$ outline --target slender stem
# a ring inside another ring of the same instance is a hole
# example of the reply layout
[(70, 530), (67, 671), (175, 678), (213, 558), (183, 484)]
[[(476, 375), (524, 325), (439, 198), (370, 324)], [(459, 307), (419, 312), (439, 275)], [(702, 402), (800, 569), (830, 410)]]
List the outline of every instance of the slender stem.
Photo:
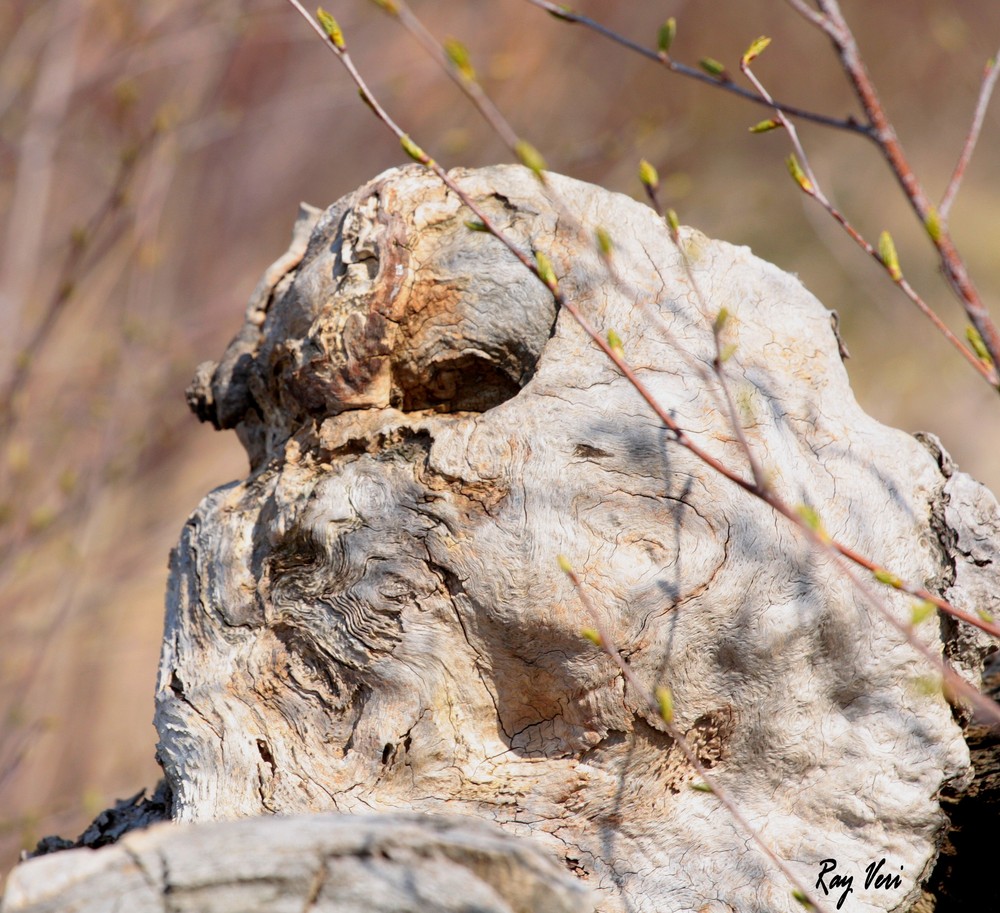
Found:
[[(756, 479), (749, 480), (732, 470), (693, 441), (639, 378), (633, 369), (593, 326), (574, 303), (565, 297), (554, 277), (544, 275), (533, 257), (526, 253), (495, 225), (486, 213), (472, 200), (440, 165), (412, 143), (404, 132), (378, 103), (344, 47), (336, 46), (297, 0), (288, 0), (307, 20), (345, 67), (359, 89), (361, 96), (381, 121), (423, 165), (432, 171), (442, 182), (473, 214), (487, 231), (499, 241), (540, 281), (548, 288), (557, 306), (566, 311), (615, 365), (679, 443), (704, 464), (750, 494), (762, 500), (800, 529), (815, 545), (831, 549), (863, 567), (877, 573), (886, 573), (885, 569), (846, 546), (819, 534), (808, 526), (795, 510), (778, 498), (768, 486), (761, 487)], [(943, 610), (959, 617), (953, 606), (923, 589), (899, 580), (894, 583), (894, 588), (929, 601)], [(990, 622), (962, 613), (964, 620), (996, 636), (1000, 636), (1000, 627)], [(976, 702), (970, 692), (978, 693), (960, 678), (953, 686)], [(990, 713), (1000, 722), (1000, 707), (989, 700)], [(947, 666), (927, 651), (926, 656), (947, 674)], [(883, 614), (898, 626), (887, 609), (877, 604)], [(903, 629), (908, 640), (914, 635)]]
[(452, 64), (447, 54), (439, 43), (412, 10), (406, 0), (394, 0), (394, 8), (386, 11), (394, 15), (414, 36), (426, 51), (438, 61), (451, 78), (473, 103), (492, 128), (501, 138), (511, 151), (516, 151), (519, 138), (507, 120), (475, 79), (463, 75)]
[(987, 109), (1000, 72), (998, 62), (1000, 51), (985, 64), (979, 95), (971, 125), (958, 161), (938, 207), (938, 212), (942, 222), (947, 222), (950, 211), (979, 137)]
[[(646, 47), (618, 33), (588, 16), (566, 9), (548, 0), (526, 0), (532, 5), (541, 9), (562, 20), (583, 26), (631, 51), (663, 66), (673, 73), (715, 86), (755, 104), (762, 104), (761, 99), (754, 93), (725, 78), (713, 76), (697, 68), (674, 61), (671, 57)], [(780, 102), (781, 109), (789, 115), (821, 125), (854, 133), (875, 139), (870, 127), (857, 121), (854, 117), (836, 118)]]
[[(880, 254), (833, 204), (825, 194), (812, 168), (795, 126), (778, 105), (774, 104), (775, 117), (788, 134), (799, 161), (808, 180), (798, 182), (803, 192), (812, 197), (838, 222), (852, 240), (886, 270), (892, 280), (931, 322), (935, 327), (988, 383), (996, 384), (995, 371), (974, 354), (952, 331), (900, 273), (894, 273), (883, 260)], [(741, 69), (763, 100), (774, 102), (770, 94), (747, 63), (742, 62)]]
[[(911, 206), (924, 226), (938, 252), (944, 273), (960, 300), (970, 321), (981, 337), (992, 361), (991, 385), (1000, 388), (1000, 331), (993, 321), (974, 284), (947, 228), (930, 202), (908, 161), (893, 127), (887, 116), (862, 58), (856, 41), (841, 11), (837, 0), (815, 0), (821, 13), (805, 17), (830, 38), (864, 111), (877, 143)], [(787, 0), (794, 9), (804, 15), (807, 9), (800, 0)]]

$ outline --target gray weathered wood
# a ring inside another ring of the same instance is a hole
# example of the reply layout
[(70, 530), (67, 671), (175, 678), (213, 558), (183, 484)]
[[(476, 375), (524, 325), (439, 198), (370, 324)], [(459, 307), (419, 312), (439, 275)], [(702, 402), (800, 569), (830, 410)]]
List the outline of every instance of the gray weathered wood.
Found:
[[(947, 702), (924, 686), (933, 673), (826, 556), (817, 554), (789, 524), (676, 446), (628, 382), (500, 242), (463, 224), (469, 215), (431, 174), (412, 168), (386, 173), (318, 217), (303, 261), (277, 290), (234, 371), (231, 358), (192, 394), (196, 402), (229, 400), (221, 425), (237, 425), (254, 468), (248, 479), (210, 494), (190, 520), (175, 556), (157, 713), (163, 759), (182, 820), (321, 809), (461, 811), (540, 841), (601, 894), (604, 910), (681, 910), (722, 902), (744, 911), (796, 908), (788, 886), (711, 796), (688, 788), (697, 778), (657, 719), (579, 630), (592, 624), (555, 558), (564, 553), (579, 572), (603, 622), (642, 680), (674, 689), (680, 728), (771, 846), (813, 885), (823, 858), (860, 877), (851, 899), (855, 910), (905, 908), (933, 861), (942, 821), (935, 794), (968, 776), (968, 752)], [(997, 550), (996, 502), (966, 476), (942, 471), (932, 444), (882, 426), (861, 411), (852, 396), (829, 313), (794, 279), (740, 249), (684, 230), (688, 270), (659, 218), (629, 199), (553, 175), (547, 191), (523, 168), (458, 173), (463, 185), (525, 250), (541, 249), (555, 265), (562, 289), (601, 331), (616, 330), (641, 378), (699, 444), (745, 476), (750, 473), (711, 371), (713, 319), (723, 306), (731, 314), (722, 342), (737, 346), (725, 368), (747, 438), (781, 498), (817, 509), (830, 533), (906, 578), (992, 611), (998, 592), (969, 584), (977, 562), (955, 530), (977, 512), (988, 526), (984, 549)], [(925, 642), (950, 654), (975, 678), (983, 641), (930, 619), (918, 629)], [(882, 856), (903, 881), (893, 892), (862, 889), (863, 867)], [(611, 277), (591, 241), (595, 227), (606, 226), (616, 244)], [(910, 599), (880, 591), (891, 612), (908, 619)]]
[(510, 837), (492, 825), (466, 819), (409, 815), (349, 816), (325, 815), (274, 817), (188, 826), (166, 824), (126, 835), (119, 843), (99, 850), (77, 849), (31, 860), (14, 871), (2, 905), (3, 913), (106, 913), (117, 910), (139, 913), (456, 913), (588, 913), (594, 908), (584, 887), (529, 842)]
[[(851, 911), (907, 910), (931, 869), (944, 823), (936, 795), (966, 783), (970, 768), (962, 731), (927, 665), (827, 555), (816, 551), (790, 523), (707, 467), (672, 440), (635, 390), (498, 240), (467, 228), (468, 211), (431, 175), (413, 166), (385, 173), (323, 213), (303, 211), (292, 250), (261, 282), (242, 330), (219, 364), (201, 367), (188, 399), (201, 417), (240, 434), (252, 464), (248, 477), (210, 493), (192, 516), (173, 555), (156, 715), (162, 761), (180, 821), (322, 811), (460, 813), (494, 822), (511, 835), (532, 838), (595, 892), (601, 912), (798, 910), (789, 886), (713, 795), (691, 789), (698, 775), (614, 664), (579, 633), (594, 624), (555, 559), (567, 556), (605, 627), (641, 681), (673, 689), (678, 727), (760, 835), (812, 887), (826, 859), (854, 878)], [(741, 249), (682, 230), (683, 257), (656, 215), (630, 199), (552, 174), (544, 188), (523, 168), (455, 172), (462, 185), (522, 248), (546, 252), (564, 290), (602, 334), (615, 329), (640, 378), (698, 444), (746, 478), (751, 473), (710, 365), (715, 353), (712, 324), (722, 307), (730, 313), (721, 342), (736, 348), (724, 368), (746, 438), (780, 498), (818, 510), (829, 533), (910, 581), (927, 586), (972, 612), (999, 610), (1000, 523), (993, 495), (954, 468), (936, 440), (886, 428), (861, 411), (851, 392), (830, 314), (795, 279)], [(932, 616), (916, 628), (921, 640), (976, 682), (989, 647), (983, 636)], [(906, 622), (912, 600), (868, 581), (887, 610)], [(864, 867), (881, 858), (899, 885), (864, 888)], [(599, 225), (615, 240), (610, 274), (591, 241)]]

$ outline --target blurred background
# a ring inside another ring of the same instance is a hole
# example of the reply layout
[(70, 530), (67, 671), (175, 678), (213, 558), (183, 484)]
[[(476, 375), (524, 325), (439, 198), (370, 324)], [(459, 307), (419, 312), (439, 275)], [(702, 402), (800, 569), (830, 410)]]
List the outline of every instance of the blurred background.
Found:
[[(285, 250), (299, 200), (326, 206), (382, 170), (405, 161), (398, 145), (362, 104), (339, 64), (284, 0), (3, 0), (0, 11), (0, 408), (0, 878), (25, 848), (49, 833), (75, 838), (99, 810), (158, 781), (151, 716), (168, 554), (187, 515), (208, 490), (244, 474), (247, 465), (234, 435), (199, 425), (186, 409), (183, 392), (198, 362), (220, 356), (263, 269)], [(792, 272), (841, 316), (854, 388), (864, 408), (890, 425), (937, 433), (964, 469), (1000, 491), (1000, 399), (786, 175), (787, 136), (747, 133), (767, 112), (706, 86), (676, 77), (584, 29), (554, 19), (522, 0), (413, 0), (412, 6), (439, 39), (454, 36), (466, 43), (486, 88), (520, 133), (542, 151), (552, 169), (641, 198), (636, 165), (644, 156), (660, 169), (663, 202), (704, 233), (743, 245)], [(994, 0), (911, 0), (902, 4), (842, 0), (911, 161), (932, 199), (943, 192), (970, 122), (984, 62), (1000, 47), (1000, 5)], [(778, 98), (832, 115), (858, 112), (828, 41), (777, 0), (577, 0), (574, 7), (651, 47), (666, 16), (678, 18), (675, 59), (693, 64), (710, 55), (737, 73), (739, 56), (759, 34), (775, 40), (754, 68)], [(507, 162), (512, 157), (414, 40), (367, 0), (325, 0), (343, 27), (354, 57), (383, 103), (430, 153), (449, 166)], [(804, 125), (803, 139), (825, 190), (871, 240), (890, 229), (907, 276), (961, 337), (966, 321), (938, 272), (932, 251), (874, 147), (858, 137)], [(1000, 314), (1000, 100), (994, 104), (950, 222), (984, 300)]]

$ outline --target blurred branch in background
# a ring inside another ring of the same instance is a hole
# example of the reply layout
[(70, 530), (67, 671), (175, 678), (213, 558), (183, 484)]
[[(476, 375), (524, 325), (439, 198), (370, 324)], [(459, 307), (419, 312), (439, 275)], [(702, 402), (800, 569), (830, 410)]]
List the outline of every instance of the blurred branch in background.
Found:
[[(188, 416), (182, 394), (196, 364), (222, 350), (263, 267), (284, 247), (300, 199), (324, 206), (405, 157), (344, 80), (333, 79), (325, 48), (303, 29), (283, 0), (172, 0), (151, 6), (115, 0), (9, 0), (0, 7), (0, 307), (4, 316), (0, 384), (17, 392), (0, 405), (5, 418), (0, 456), (0, 810), (0, 871), (43, 833), (79, 833), (93, 812), (155, 780), (152, 692), (161, 630), (166, 557), (187, 514), (207, 490), (245, 471), (244, 457), (232, 435), (211, 435)], [(411, 1), (433, 35), (458, 37), (480, 65), (478, 76), (517, 136), (530, 135), (554, 170), (638, 196), (635, 163), (644, 157), (658, 164), (666, 196), (689, 223), (796, 271), (821, 300), (841, 311), (853, 384), (868, 411), (899, 427), (935, 431), (967, 471), (1000, 488), (995, 393), (885, 292), (876, 263), (861, 262), (845, 237), (828, 237), (783, 171), (787, 137), (747, 135), (747, 102), (661, 73), (656, 65), (515, 0)], [(984, 0), (955, 7), (915, 3), (901, 32), (896, 10), (855, 2), (845, 9), (915, 164), (945, 189), (980, 89), (981, 67), (1000, 37), (1000, 5)], [(580, 1), (580, 11), (648, 45), (667, 16), (679, 20), (686, 54), (736, 61), (754, 36), (774, 37), (760, 75), (775, 97), (813, 111), (849, 111), (854, 99), (830, 56), (828, 40), (781, 5), (759, 0), (732, 0), (710, 5), (642, 0), (624, 4)], [(503, 144), (414, 42), (367, 0), (346, 0), (335, 9), (380, 99), (435, 140), (443, 164), (477, 166), (513, 158)], [(908, 272), (948, 324), (960, 329), (964, 317), (926, 256), (926, 233), (885, 188), (885, 166), (852, 137), (805, 123), (799, 127), (817, 178), (867, 237), (889, 226)], [(987, 302), (1000, 291), (995, 245), (1000, 177), (1000, 120), (994, 106), (982, 117), (982, 153), (971, 160), (952, 210), (953, 231)]]

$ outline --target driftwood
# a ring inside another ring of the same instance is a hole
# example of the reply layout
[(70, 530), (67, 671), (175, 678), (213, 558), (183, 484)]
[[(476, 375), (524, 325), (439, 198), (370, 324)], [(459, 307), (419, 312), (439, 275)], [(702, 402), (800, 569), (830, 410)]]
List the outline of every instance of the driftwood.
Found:
[[(178, 822), (306, 812), (461, 814), (494, 822), (510, 835), (532, 839), (592, 891), (599, 911), (779, 911), (799, 909), (788, 883), (713, 795), (693, 788), (701, 778), (619, 669), (579, 632), (595, 624), (556, 559), (563, 554), (579, 573), (589, 602), (640, 681), (673, 689), (677, 727), (758, 834), (831, 909), (906, 911), (920, 898), (943, 835), (940, 791), (961, 792), (971, 777), (963, 721), (933, 684), (937, 672), (893, 629), (869, 597), (906, 622), (913, 600), (870, 580), (864, 593), (787, 522), (678, 446), (629, 383), (496, 238), (468, 228), (469, 213), (432, 175), (413, 167), (385, 173), (324, 212), (303, 209), (292, 246), (255, 291), (243, 328), (219, 363), (201, 367), (188, 399), (201, 418), (237, 431), (251, 459), (248, 478), (210, 493), (188, 521), (173, 557), (155, 719)], [(954, 467), (936, 440), (887, 428), (863, 413), (851, 394), (833, 319), (796, 279), (738, 249), (684, 228), (680, 252), (652, 211), (624, 197), (553, 175), (544, 187), (524, 168), (455, 172), (462, 185), (522, 248), (548, 254), (563, 290), (603, 333), (615, 329), (637, 374), (694, 440), (732, 469), (751, 474), (712, 365), (714, 320), (725, 307), (726, 377), (747, 441), (782, 499), (814, 508), (834, 537), (969, 611), (997, 611), (1000, 514), (992, 495)], [(934, 615), (916, 626), (917, 636), (976, 684), (990, 646), (976, 632)], [(610, 271), (591, 242), (599, 225), (615, 240)]]

